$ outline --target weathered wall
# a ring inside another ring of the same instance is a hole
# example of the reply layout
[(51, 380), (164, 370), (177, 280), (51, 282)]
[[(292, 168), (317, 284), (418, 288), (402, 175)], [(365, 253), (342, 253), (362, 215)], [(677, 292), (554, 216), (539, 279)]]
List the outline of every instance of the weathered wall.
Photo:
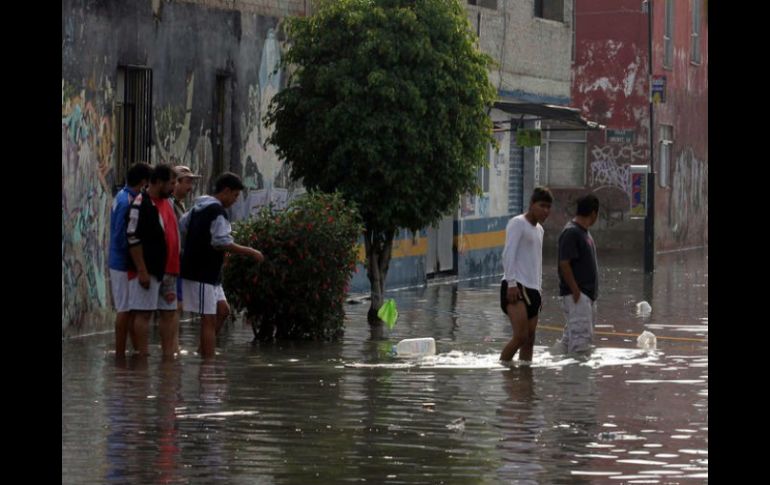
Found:
[[(601, 204), (600, 220), (592, 230), (599, 245), (602, 240), (612, 249), (639, 250), (643, 247), (643, 223), (629, 218), (631, 189), (630, 182), (630, 165), (648, 165), (650, 157), (649, 139), (648, 18), (635, 0), (576, 0), (576, 58), (573, 67), (572, 106), (582, 109), (585, 117), (606, 126), (606, 132), (589, 132), (587, 139), (586, 187), (552, 188), (556, 199), (551, 216), (546, 225), (546, 238), (554, 237), (575, 212), (574, 199), (591, 190), (599, 197)], [(707, 99), (708, 31), (704, 1), (702, 6), (701, 39), (702, 60), (698, 65), (690, 62), (691, 11), (693, 0), (674, 1), (674, 63), (671, 70), (663, 67), (663, 44), (664, 0), (654, 0), (653, 74), (667, 76), (666, 102), (654, 105), (653, 154), (657, 174), (655, 213), (656, 251), (707, 244), (708, 168), (708, 103)], [(665, 187), (660, 185), (661, 173), (659, 137), (661, 124), (673, 126), (674, 142)]]
[(213, 164), (214, 95), (218, 73), (229, 75), (224, 168), (241, 174), (249, 188), (231, 214), (236, 218), (246, 216), (253, 206), (272, 201), (281, 205), (291, 196), (286, 170), (271, 150), (261, 148), (266, 134), (260, 119), (270, 98), (281, 87), (281, 73), (271, 74), (281, 49), (279, 14), (304, 12), (304, 1), (213, 2), (109, 1), (64, 0), (62, 12), (62, 336), (81, 334), (111, 328), (112, 308), (107, 265), (110, 208), (115, 177), (117, 121), (114, 116), (118, 65), (139, 65), (153, 69), (152, 163), (186, 164), (203, 175), (195, 193), (204, 193), (212, 180)]
[(568, 104), (570, 92), (570, 62), (572, 39), (572, 1), (564, 1), (564, 23), (535, 17), (533, 1), (497, 0), (497, 8), (493, 9), (467, 4), (468, 17), (474, 30), (479, 33), (480, 49), (495, 59), (498, 65), (490, 71), (490, 79), (503, 97), (514, 98), (529, 102), (541, 102), (555, 104)]
[[(708, 245), (708, 27), (705, 0), (674, 1), (674, 54), (671, 69), (663, 67), (664, 48), (663, 41), (664, 1), (657, 0), (654, 5), (654, 74), (667, 76), (666, 102), (656, 104), (654, 119), (656, 127), (655, 134), (657, 143), (661, 124), (673, 126), (673, 149), (669, 166), (667, 188), (656, 182), (656, 216), (655, 220), (656, 250), (664, 250)], [(690, 61), (691, 47), (691, 16), (693, 1), (701, 1), (701, 61), (697, 64)], [(661, 171), (660, 160), (656, 153), (656, 171)]]
[(591, 230), (598, 243), (604, 242), (603, 249), (641, 250), (643, 243), (643, 225), (629, 217), (631, 191), (630, 180), (630, 165), (647, 164), (648, 156), (649, 114), (647, 96), (647, 18), (636, 0), (576, 0), (576, 52), (572, 70), (571, 106), (581, 109), (585, 118), (606, 125), (606, 131), (590, 131), (587, 135), (585, 174), (586, 185), (582, 187), (551, 187), (555, 200), (550, 218), (546, 223), (546, 243), (554, 244), (563, 225), (575, 215), (575, 199), (590, 191), (600, 199), (600, 218)]

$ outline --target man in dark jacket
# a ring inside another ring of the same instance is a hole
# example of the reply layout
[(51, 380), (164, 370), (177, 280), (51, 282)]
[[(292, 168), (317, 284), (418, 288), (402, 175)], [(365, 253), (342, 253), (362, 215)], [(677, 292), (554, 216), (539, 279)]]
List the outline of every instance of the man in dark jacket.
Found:
[(176, 182), (176, 176), (169, 165), (161, 164), (154, 168), (150, 177), (149, 188), (136, 196), (131, 205), (126, 233), (131, 257), (131, 264), (128, 271), (130, 308), (134, 316), (134, 328), (136, 339), (137, 351), (143, 355), (148, 355), (149, 321), (154, 311), (159, 309), (159, 324), (163, 357), (172, 357), (176, 346), (173, 340), (176, 334), (174, 327), (176, 306), (176, 279), (180, 271), (180, 263), (179, 252), (180, 248), (176, 217), (169, 197), (172, 193)]
[(222, 286), (222, 269), (225, 251), (253, 257), (258, 262), (262, 262), (264, 258), (261, 252), (252, 248), (236, 244), (231, 234), (231, 227), (226, 209), (235, 203), (244, 187), (239, 177), (232, 173), (226, 172), (216, 179), (214, 196), (202, 196), (196, 200), (193, 208), (185, 214), (179, 222), (179, 229), (184, 245), (182, 257), (183, 299), (183, 310), (201, 314), (202, 325), (200, 337), (200, 353), (205, 358), (213, 357), (217, 331), (230, 312)]

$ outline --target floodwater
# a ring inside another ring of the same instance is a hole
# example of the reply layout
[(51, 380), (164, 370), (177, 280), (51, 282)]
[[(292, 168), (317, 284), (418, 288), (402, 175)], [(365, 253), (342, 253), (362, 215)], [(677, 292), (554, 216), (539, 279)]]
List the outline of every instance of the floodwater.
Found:
[[(338, 343), (251, 344), (252, 331), (239, 322), (229, 324), (220, 340), (216, 359), (204, 363), (195, 353), (197, 334), (196, 322), (183, 322), (180, 336), (185, 353), (172, 363), (161, 363), (156, 328), (149, 360), (115, 364), (112, 334), (62, 341), (62, 483), (103, 483), (293, 483), (474, 483), (569, 484), (592, 483), (707, 483), (708, 476), (708, 258), (706, 249), (657, 256), (654, 278), (644, 278), (639, 259), (600, 257), (601, 283), (595, 352), (588, 361), (552, 356), (546, 350), (557, 339), (562, 321), (554, 261), (545, 260), (544, 303), (532, 366), (502, 367), (496, 359), (512, 332), (498, 305), (499, 277), (463, 282), (433, 282), (426, 287), (389, 292), (398, 304), (400, 318), (393, 331), (385, 331), (385, 340), (372, 341), (366, 319), (367, 304), (348, 304), (345, 337)], [(391, 355), (390, 348), (402, 338), (435, 337), (438, 356), (402, 361)], [(657, 351), (638, 350), (635, 337), (646, 329), (657, 335)], [(636, 302), (647, 299), (653, 308), (649, 317), (636, 315)]]

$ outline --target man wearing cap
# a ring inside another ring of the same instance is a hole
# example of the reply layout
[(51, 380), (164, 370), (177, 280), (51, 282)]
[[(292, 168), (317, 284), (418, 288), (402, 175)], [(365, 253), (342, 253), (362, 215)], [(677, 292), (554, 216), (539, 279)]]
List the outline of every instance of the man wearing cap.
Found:
[[(178, 222), (182, 218), (183, 214), (187, 211), (184, 202), (190, 192), (193, 190), (195, 183), (201, 176), (193, 172), (189, 167), (182, 165), (174, 166), (174, 171), (177, 178), (177, 182), (173, 193), (171, 199), (176, 217)], [(179, 353), (179, 341), (178, 337), (180, 320), (182, 309), (182, 281), (180, 277), (177, 281), (177, 295), (178, 309), (175, 316), (174, 334), (175, 352)]]
[(195, 181), (201, 177), (200, 175), (193, 173), (191, 169), (186, 166), (180, 165), (173, 168), (177, 177), (177, 182), (172, 197), (173, 207), (178, 221), (182, 216), (186, 211), (184, 201), (194, 187)]

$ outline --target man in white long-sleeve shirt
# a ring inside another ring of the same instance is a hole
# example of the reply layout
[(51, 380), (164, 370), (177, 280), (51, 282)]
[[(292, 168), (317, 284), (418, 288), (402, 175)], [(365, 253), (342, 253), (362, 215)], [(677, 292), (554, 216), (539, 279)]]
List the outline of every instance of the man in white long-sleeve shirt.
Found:
[(519, 349), (519, 360), (531, 362), (532, 358), (536, 328), (541, 307), (543, 229), (542, 224), (549, 215), (553, 198), (550, 191), (543, 187), (536, 187), (531, 197), (530, 205), (527, 212), (509, 219), (506, 229), (506, 240), (502, 256), (504, 269), (500, 297), (502, 310), (510, 320), (514, 336), (501, 352), (500, 360), (505, 363), (510, 362)]

